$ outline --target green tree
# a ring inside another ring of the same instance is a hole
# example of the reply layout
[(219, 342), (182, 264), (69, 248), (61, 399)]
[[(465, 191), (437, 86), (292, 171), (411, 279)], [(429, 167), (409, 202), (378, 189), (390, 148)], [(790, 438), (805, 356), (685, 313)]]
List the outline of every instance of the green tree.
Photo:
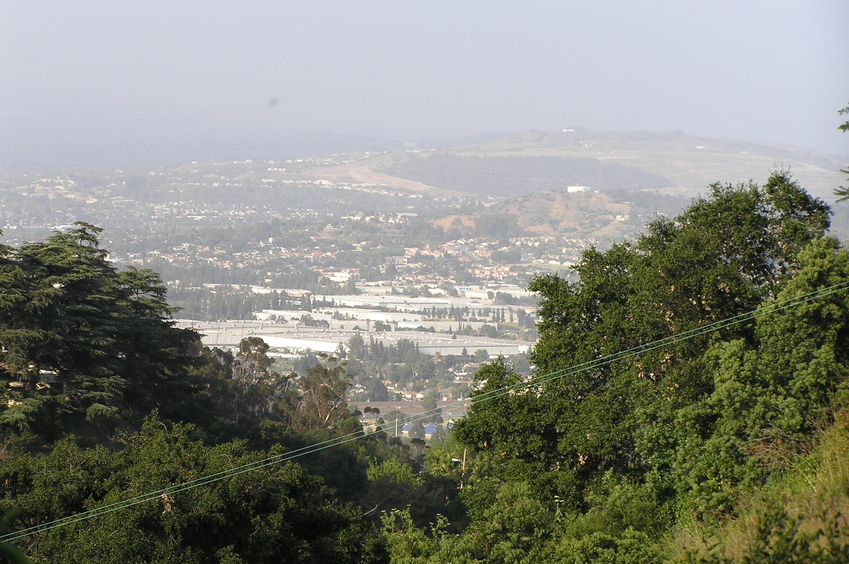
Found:
[[(541, 292), (541, 340), (531, 358), (543, 374), (608, 355), (754, 309), (763, 298), (774, 294), (776, 285), (793, 273), (800, 251), (828, 228), (828, 206), (806, 194), (785, 172), (774, 173), (764, 185), (714, 186), (710, 199), (699, 200), (673, 221), (660, 220), (648, 226), (648, 233), (633, 246), (624, 243), (603, 254), (592, 251), (585, 254), (577, 269), (581, 282), (573, 285), (550, 277), (537, 280), (530, 287)], [(656, 421), (664, 421), (667, 410), (681, 408), (710, 391), (710, 383), (699, 366), (699, 358), (710, 342), (706, 336), (641, 355), (637, 360), (614, 363), (554, 381), (546, 390), (546, 403), (561, 414), (554, 423), (561, 430), (560, 453), (570, 453), (572, 465), (577, 463), (583, 470), (612, 468), (631, 473), (645, 472), (646, 455), (640, 454), (635, 439), (645, 428), (640, 413), (654, 413)], [(725, 330), (721, 336), (751, 336), (748, 328)], [(656, 453), (660, 445), (650, 447)]]
[[(12, 564), (27, 564), (30, 562), (18, 548), (10, 543), (6, 542), (0, 542), (0, 557)], [(5, 535), (8, 531), (9, 526), (14, 519), (23, 511), (19, 508), (14, 508), (6, 513), (0, 522), (0, 535)]]
[(450, 535), (446, 534), (447, 523), (444, 517), (439, 516), (433, 525), (427, 530), (417, 527), (409, 509), (404, 510), (395, 509), (385, 513), (381, 517), (383, 528), (383, 537), (387, 545), (389, 554), (392, 562), (403, 563), (426, 563), (455, 562), (459, 563), (473, 562), (464, 551), (457, 551), (455, 547), (457, 543), (455, 538)]
[(120, 272), (108, 261), (107, 252), (99, 247), (99, 228), (79, 222), (73, 230), (55, 233), (44, 242), (27, 244), (18, 249), (3, 248), (0, 271), (5, 283), (0, 302), (0, 379), (24, 382), (0, 417), (0, 423), (22, 430), (30, 430), (52, 440), (74, 427), (87, 426), (90, 436), (100, 436), (115, 424), (116, 418), (137, 419), (159, 406), (164, 417), (176, 417), (202, 383), (193, 380), (187, 368), (193, 364), (200, 349), (196, 332), (176, 328), (171, 318), (173, 311), (165, 301), (165, 288), (158, 276), (150, 271), (132, 269)]
[(266, 378), (275, 376), (276, 374), (269, 370), (273, 363), (272, 359), (268, 357), (267, 353), (270, 347), (261, 337), (252, 336), (243, 338), (240, 342), (239, 351), (235, 358), (239, 361), (237, 373), (240, 380), (247, 384), (255, 384), (259, 381)]
[(349, 339), (348, 346), (348, 351), (351, 358), (361, 360), (365, 357), (365, 349), (366, 345), (364, 340), (360, 334), (357, 333)]
[(423, 421), (430, 423), (442, 423), (441, 409), (437, 407), (440, 396), (438, 390), (430, 389), (423, 395), (422, 402), (422, 406), (424, 409), (424, 416)]
[[(92, 519), (74, 522), (18, 541), (23, 551), (35, 561), (120, 563), (135, 562), (203, 563), (210, 562), (383, 562), (382, 550), (359, 506), (338, 501), (321, 480), (306, 473), (301, 466), (290, 462), (262, 467), (192, 489), (171, 493)], [(281, 454), (280, 448), (267, 452), (250, 452), (243, 440), (209, 448), (194, 438), (191, 426), (178, 425), (170, 428), (152, 417), (146, 421), (141, 432), (129, 438), (128, 448), (114, 454), (101, 447), (84, 451), (66, 439), (48, 456), (24, 456), (0, 469), (4, 485), (2, 504), (16, 503), (25, 509), (23, 526), (47, 522), (201, 477), (260, 462), (266, 457)]]
[[(765, 486), (777, 463), (766, 455), (776, 443), (804, 453), (834, 398), (845, 394), (848, 344), (846, 292), (823, 291), (819, 299), (795, 307), (771, 311), (776, 301), (803, 296), (849, 281), (849, 257), (835, 240), (822, 237), (829, 226), (829, 207), (804, 192), (787, 173), (777, 171), (764, 185), (712, 186), (710, 196), (698, 200), (675, 219), (654, 221), (636, 242), (615, 244), (607, 251), (587, 250), (576, 267), (577, 281), (551, 276), (536, 277), (530, 288), (540, 293), (540, 339), (531, 356), (537, 377), (527, 383), (500, 359), (484, 366), (474, 375), (477, 384), (468, 413), (454, 428), (454, 436), (471, 451), (469, 468), (460, 478), (470, 525), (460, 536), (445, 535), (445, 526), (430, 532), (410, 527), (414, 521), (397, 512), (384, 531), (392, 554), (407, 562), (463, 561), (662, 562), (666, 556), (664, 548), (672, 524), (715, 522), (732, 514), (743, 490)], [(757, 310), (757, 321), (727, 325), (717, 331), (699, 333), (700, 327)], [(797, 537), (785, 535), (778, 541), (767, 540), (764, 554), (784, 554)], [(664, 338), (664, 347), (640, 348)]]
[(423, 495), (423, 482), (422, 478), (414, 474), (409, 466), (394, 459), (388, 459), (379, 464), (372, 464), (367, 471), (368, 486), (361, 499), (361, 503), (369, 515), (396, 508), (408, 507)]
[(309, 369), (304, 375), (290, 375), (289, 379), (296, 380), (297, 388), (279, 399), (277, 405), (288, 416), (288, 420), (298, 431), (309, 432), (321, 429), (333, 429), (342, 420), (350, 416), (345, 399), (345, 393), (351, 382), (351, 378), (342, 365), (328, 366), (317, 364)]
[[(542, 379), (512, 393), (497, 393), (498, 389), (517, 385), (520, 379), (496, 363), (478, 373), (486, 401), (474, 402), (467, 417), (456, 427), (457, 438), (474, 449), (498, 452), (505, 461), (516, 460), (520, 465), (501, 464), (526, 479), (546, 500), (558, 495), (577, 510), (585, 505), (586, 488), (608, 472), (638, 480), (653, 479), (662, 491), (673, 491), (668, 481), (675, 458), (675, 412), (710, 395), (714, 384), (703, 355), (714, 339), (755, 339), (752, 326), (734, 326), (714, 335), (681, 340), (631, 358), (595, 365), (600, 359), (755, 309), (762, 300), (771, 296), (796, 272), (800, 251), (828, 228), (829, 209), (824, 203), (807, 195), (786, 172), (775, 172), (764, 185), (712, 186), (710, 197), (698, 200), (674, 220), (659, 220), (649, 225), (646, 234), (634, 243), (618, 243), (605, 252), (589, 249), (575, 268), (579, 281), (573, 282), (551, 275), (535, 278), (529, 288), (540, 294), (540, 340), (530, 357)], [(540, 471), (560, 479), (540, 480), (533, 475)]]
[(423, 440), (425, 435), (425, 431), (424, 426), (421, 420), (415, 420), (411, 425), (411, 427), (408, 432), (409, 436), (415, 440)]
[[(679, 445), (675, 470), (678, 489), (694, 500), (690, 503), (701, 512), (729, 511), (742, 489), (760, 486), (771, 470), (773, 462), (751, 453), (771, 453), (776, 445), (785, 445), (788, 450), (807, 448), (819, 425), (828, 418), (832, 399), (846, 388), (849, 369), (849, 298), (844, 290), (797, 306), (773, 312), (758, 319), (754, 343), (738, 340), (715, 344), (707, 353), (715, 388), (710, 395), (680, 411), (676, 418)], [(800, 255), (798, 274), (786, 284), (775, 299), (782, 300), (798, 298), (849, 280), (849, 254), (835, 239), (825, 238), (814, 242)], [(774, 305), (770, 299), (760, 307), (768, 311)]]

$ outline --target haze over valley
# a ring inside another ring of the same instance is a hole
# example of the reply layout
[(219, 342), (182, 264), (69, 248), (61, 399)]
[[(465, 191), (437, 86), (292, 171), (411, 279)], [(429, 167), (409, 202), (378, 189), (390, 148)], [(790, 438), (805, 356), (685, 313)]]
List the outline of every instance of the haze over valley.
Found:
[(840, 1), (745, 3), (427, 2), (242, 3), (0, 3), (0, 236), (0, 560), (19, 562), (341, 563), (849, 562), (849, 402), (849, 83), (849, 6)]

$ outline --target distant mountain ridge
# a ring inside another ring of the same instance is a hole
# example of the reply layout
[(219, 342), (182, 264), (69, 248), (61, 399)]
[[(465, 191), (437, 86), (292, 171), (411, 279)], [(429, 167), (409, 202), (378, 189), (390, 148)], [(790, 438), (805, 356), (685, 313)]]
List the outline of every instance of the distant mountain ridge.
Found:
[[(561, 192), (574, 184), (605, 192), (629, 191), (628, 201), (646, 200), (648, 192), (673, 196), (678, 208), (672, 209), (659, 200), (639, 209), (637, 216), (657, 212), (676, 213), (688, 205), (692, 198), (707, 194), (712, 183), (735, 184), (748, 181), (763, 182), (775, 169), (789, 169), (796, 181), (811, 194), (834, 203), (833, 189), (846, 183), (841, 170), (849, 159), (798, 147), (694, 136), (678, 131), (658, 133), (646, 132), (597, 132), (574, 128), (561, 131), (533, 131), (521, 133), (489, 133), (466, 139), (464, 144), (440, 150), (399, 151), (376, 155), (333, 171), (335, 179), (349, 178), (386, 184), (401, 190), (430, 190), (432, 194), (451, 194), (508, 200), (544, 192)], [(552, 210), (552, 215), (541, 222), (515, 223), (513, 232), (544, 231), (543, 224), (577, 228), (580, 233), (606, 231), (599, 225), (571, 225)], [(481, 232), (478, 224), (487, 222), (487, 213), (436, 221), (444, 228), (454, 227), (464, 233)], [(835, 207), (831, 231), (844, 239), (849, 232), (849, 217), (845, 204)], [(608, 230), (619, 236), (629, 234), (620, 220)]]
[(846, 158), (825, 154), (799, 147), (734, 140), (693, 136), (679, 131), (658, 133), (646, 132), (597, 132), (575, 129), (559, 131), (534, 131), (504, 135), (495, 139), (454, 147), (446, 151), (454, 155), (479, 156), (535, 156), (591, 158), (606, 162), (615, 162), (666, 178), (670, 183), (686, 193), (704, 193), (706, 186), (715, 182), (734, 183), (750, 179), (757, 182), (767, 177), (771, 169), (789, 168), (799, 183), (815, 196), (831, 199), (833, 189), (844, 181), (839, 168), (844, 167)]
[(337, 178), (348, 176), (359, 182), (366, 178), (402, 189), (405, 183), (469, 196), (507, 198), (540, 191), (562, 190), (571, 185), (584, 185), (594, 190), (653, 190), (693, 197), (705, 193), (707, 186), (717, 182), (734, 184), (751, 180), (758, 182), (768, 177), (772, 170), (789, 169), (798, 182), (813, 195), (833, 202), (833, 189), (846, 181), (839, 171), (849, 159), (820, 153), (804, 148), (688, 135), (679, 131), (659, 133), (645, 132), (595, 132), (582, 129), (568, 129), (561, 131), (534, 131), (521, 133), (485, 134), (466, 139), (463, 144), (443, 149), (421, 149), (373, 154), (355, 165), (358, 174), (347, 174), (345, 170), (336, 169)]

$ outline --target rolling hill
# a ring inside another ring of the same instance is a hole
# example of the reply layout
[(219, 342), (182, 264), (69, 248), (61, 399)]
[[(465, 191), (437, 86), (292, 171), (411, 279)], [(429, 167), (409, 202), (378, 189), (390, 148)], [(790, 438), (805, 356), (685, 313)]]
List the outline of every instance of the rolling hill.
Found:
[(421, 150), (385, 153), (330, 170), (315, 170), (317, 174), (331, 175), (336, 179), (378, 182), (402, 189), (431, 189), (436, 193), (450, 192), (481, 197), (509, 198), (540, 191), (562, 190), (571, 185), (584, 185), (593, 190), (652, 190), (691, 196), (706, 193), (706, 187), (714, 182), (731, 183), (764, 180), (774, 168), (789, 168), (799, 183), (816, 196), (833, 202), (832, 190), (846, 181), (840, 170), (849, 159), (815, 152), (804, 148), (692, 136), (678, 131), (662, 133), (638, 132), (595, 132), (583, 130), (564, 130), (557, 132), (537, 131), (513, 134), (479, 136), (463, 144), (443, 150)]

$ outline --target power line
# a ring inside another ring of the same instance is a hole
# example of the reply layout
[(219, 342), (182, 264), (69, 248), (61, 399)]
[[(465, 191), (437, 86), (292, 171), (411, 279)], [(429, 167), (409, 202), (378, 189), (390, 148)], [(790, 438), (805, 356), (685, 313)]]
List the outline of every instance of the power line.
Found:
[[(504, 387), (477, 395), (472, 400), (473, 405), (589, 370), (600, 367), (647, 352), (756, 319), (775, 312), (799, 306), (809, 302), (829, 296), (849, 288), (849, 279), (830, 286), (778, 302), (766, 304), (755, 310), (688, 330), (678, 334), (640, 345), (573, 366), (538, 376), (527, 381)], [(0, 542), (8, 542), (101, 516), (160, 498), (224, 480), (245, 473), (285, 462), (367, 437), (362, 431), (352, 433), (296, 449), (289, 452), (248, 463), (182, 483), (109, 504), (87, 511), (0, 536)], [(436, 408), (412, 417), (410, 421), (422, 421), (439, 412), (441, 408)], [(460, 407), (463, 402), (455, 402), (454, 406)]]
[(849, 288), (849, 280), (831, 286), (779, 302), (775, 302), (762, 306), (758, 309), (691, 329), (682, 333), (640, 345), (573, 366), (539, 376), (524, 382), (478, 395), (474, 398), (474, 402), (485, 401), (521, 389), (556, 380), (571, 375), (602, 366), (675, 343), (685, 341), (706, 334), (756, 319), (774, 312), (798, 306), (816, 299), (828, 296)]

